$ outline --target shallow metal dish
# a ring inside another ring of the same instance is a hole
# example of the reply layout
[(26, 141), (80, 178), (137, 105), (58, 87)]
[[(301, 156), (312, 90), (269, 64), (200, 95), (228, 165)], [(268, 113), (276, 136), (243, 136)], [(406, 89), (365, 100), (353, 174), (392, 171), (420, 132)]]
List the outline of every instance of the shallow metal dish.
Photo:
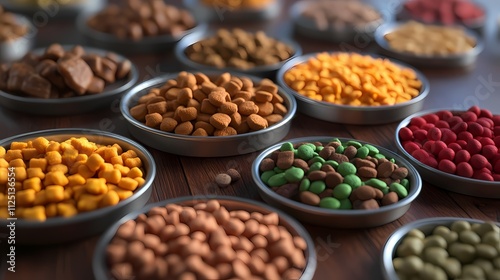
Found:
[[(10, 109), (28, 114), (47, 115), (56, 116), (78, 114), (88, 112), (108, 106), (112, 106), (114, 100), (118, 101), (122, 93), (123, 93), (131, 87), (137, 82), (139, 74), (136, 67), (133, 63), (128, 78), (120, 80), (112, 84), (107, 85), (101, 93), (97, 94), (72, 97), (67, 98), (47, 99), (21, 96), (13, 94), (0, 90), (0, 104), (5, 107)], [(109, 51), (87, 47), (83, 47), (87, 53), (92, 53), (104, 55)], [(37, 53), (42, 53), (46, 48), (33, 50)], [(64, 45), (63, 48), (67, 50), (74, 46)], [(120, 60), (125, 60), (125, 57), (118, 55)]]
[[(128, 110), (136, 105), (139, 98), (147, 93), (149, 89), (160, 86), (170, 79), (176, 78), (178, 74), (170, 74), (152, 79), (139, 84), (124, 95), (120, 103), (120, 110), (127, 123), (128, 128), (132, 135), (141, 142), (149, 146), (162, 151), (178, 155), (198, 157), (221, 157), (248, 154), (267, 147), (283, 139), (287, 134), (291, 126), (291, 121), (296, 111), (296, 103), (294, 99), (280, 88), (278, 91), (284, 99), (288, 112), (281, 121), (262, 130), (241, 134), (229, 136), (199, 136), (181, 135), (162, 131), (158, 129), (151, 128), (133, 118)], [(259, 78), (246, 75), (242, 75), (250, 78), (255, 82), (260, 80)], [(217, 74), (216, 72), (203, 72), (210, 77)]]
[(340, 105), (327, 102), (314, 100), (298, 93), (287, 85), (283, 78), (284, 74), (295, 65), (303, 63), (309, 59), (315, 57), (319, 53), (313, 53), (301, 56), (288, 60), (279, 70), (276, 77), (277, 83), (287, 92), (294, 96), (297, 101), (299, 111), (309, 116), (326, 121), (346, 124), (363, 125), (383, 124), (398, 121), (413, 113), (420, 111), (423, 107), (423, 101), (428, 94), (430, 89), (429, 82), (421, 72), (408, 65), (392, 60), (391, 61), (399, 66), (412, 69), (416, 73), (418, 78), (422, 83), (422, 87), (419, 95), (409, 101), (394, 105), (372, 106), (360, 106)]
[(380, 13), (381, 17), (380, 19), (369, 23), (360, 27), (355, 27), (351, 26), (341, 30), (336, 30), (330, 27), (324, 31), (317, 28), (312, 20), (302, 16), (302, 12), (307, 8), (307, 6), (314, 3), (314, 1), (304, 0), (292, 5), (289, 13), (294, 25), (294, 30), (299, 34), (303, 36), (319, 40), (324, 40), (324, 41), (337, 43), (356, 42), (366, 44), (373, 39), (375, 30), (385, 21), (383, 14)]
[[(395, 140), (397, 148), (400, 154), (414, 165), (421, 175), (424, 180), (437, 187), (439, 187), (449, 191), (472, 196), (487, 198), (500, 198), (500, 186), (499, 182), (491, 181), (487, 181), (463, 177), (456, 175), (447, 173), (431, 167), (420, 162), (413, 157), (404, 149), (400, 140), (399, 139), (399, 131), (404, 127), (408, 126), (412, 118), (438, 112), (442, 110), (426, 110), (409, 116), (403, 120), (401, 122), (396, 129), (395, 134)], [(451, 110), (449, 111), (456, 112), (456, 110)]]
[(281, 2), (284, 0), (272, 0), (271, 3), (260, 9), (230, 9), (226, 7), (214, 5), (215, 6), (207, 6), (198, 0), (183, 0), (183, 5), (189, 9), (194, 14), (196, 19), (200, 21), (218, 21), (222, 22), (229, 21), (251, 21), (266, 20), (274, 18), (280, 14), (283, 3)]
[(396, 51), (391, 49), (387, 41), (384, 37), (387, 34), (392, 32), (400, 27), (404, 23), (398, 22), (392, 22), (381, 25), (375, 32), (375, 40), (380, 48), (382, 54), (392, 57), (410, 64), (414, 66), (429, 67), (464, 67), (472, 64), (476, 61), (477, 57), (482, 51), (484, 47), (483, 41), (481, 39), (476, 33), (466, 29), (466, 34), (474, 38), (476, 42), (476, 46), (467, 52), (462, 54), (458, 54), (443, 56), (431, 56), (417, 55)]
[(70, 4), (62, 5), (58, 3), (62, 1), (51, 0), (47, 6), (41, 6), (34, 4), (22, 4), (23, 1), (11, 0), (0, 0), (0, 5), (4, 6), (5, 9), (19, 13), (30, 15), (37, 18), (32, 20), (40, 22), (49, 21), (52, 19), (65, 19), (77, 16), (80, 12), (87, 12), (99, 10), (104, 6), (106, 0), (80, 0)]
[(28, 33), (23, 36), (7, 42), (0, 42), (0, 62), (9, 62), (21, 59), (24, 55), (30, 51), (33, 47), (37, 31), (28, 19), (24, 16), (14, 14), (16, 18), (17, 23), (28, 26)]
[(152, 208), (158, 206), (164, 206), (168, 204), (176, 204), (188, 206), (196, 203), (215, 199), (219, 201), (220, 205), (225, 207), (229, 210), (243, 210), (262, 213), (263, 214), (278, 213), (280, 220), (280, 225), (285, 227), (294, 236), (300, 236), (306, 241), (307, 247), (305, 251), (306, 261), (306, 266), (300, 280), (309, 280), (313, 279), (317, 264), (315, 246), (311, 237), (304, 227), (287, 214), (260, 202), (243, 198), (228, 196), (185, 196), (161, 201), (153, 204), (149, 204), (142, 209), (132, 212), (115, 223), (104, 233), (98, 242), (93, 256), (92, 263), (93, 272), (96, 279), (110, 279), (105, 257), (106, 247), (114, 236), (119, 226), (125, 222), (136, 218), (139, 214), (148, 212)]
[(128, 39), (120, 39), (113, 35), (95, 30), (88, 26), (87, 23), (88, 19), (96, 14), (95, 12), (93, 13), (83, 13), (79, 15), (76, 21), (76, 26), (85, 39), (90, 45), (105, 49), (108, 49), (123, 53), (144, 54), (155, 52), (164, 52), (174, 47), (177, 42), (183, 37), (191, 33), (202, 32), (206, 29), (206, 25), (199, 23), (194, 27), (183, 32), (177, 36), (167, 35), (153, 36), (145, 37), (140, 40), (136, 41)]
[[(394, 231), (387, 240), (382, 250), (381, 264), (382, 268), (382, 273), (385, 280), (398, 280), (399, 278), (396, 273), (392, 262), (397, 248), (401, 242), (403, 237), (412, 229), (419, 229), (425, 234), (430, 234), (434, 228), (441, 225), (445, 226), (449, 226), (456, 221), (467, 221), (470, 223), (483, 223), (486, 221), (475, 219), (451, 217), (437, 217), (435, 218), (429, 218), (417, 220), (403, 226)], [(496, 222), (496, 225), (500, 226), (500, 223)]]
[[(16, 244), (29, 245), (40, 245), (62, 243), (73, 241), (95, 235), (103, 231), (113, 222), (119, 219), (132, 211), (144, 206), (149, 199), (152, 189), (152, 185), (156, 172), (155, 162), (152, 156), (147, 150), (137, 143), (129, 139), (119, 135), (101, 131), (83, 128), (73, 128), (69, 129), (55, 129), (38, 131), (14, 136), (0, 141), (1, 146), (8, 148), (13, 141), (26, 141), (34, 139), (38, 137), (44, 137), (50, 140), (63, 141), (72, 137), (85, 137), (91, 141), (98, 144), (118, 144), (125, 149), (131, 149), (135, 151), (143, 163), (145, 171), (145, 183), (141, 188), (137, 189), (131, 197), (118, 203), (117, 205), (104, 208), (85, 213), (81, 213), (69, 218), (60, 217), (50, 218), (43, 222), (30, 221), (19, 219), (15, 220), (16, 230)], [(12, 221), (0, 219), (0, 227), (5, 230), (8, 223)]]
[(212, 66), (198, 63), (191, 60), (186, 56), (185, 51), (188, 47), (201, 40), (214, 36), (215, 32), (209, 32), (207, 33), (197, 33), (188, 35), (181, 39), (175, 47), (175, 54), (177, 59), (184, 65), (191, 69), (204, 70), (213, 70), (241, 73), (264, 77), (274, 77), (276, 71), (288, 61), (302, 54), (302, 50), (299, 44), (291, 40), (284, 38), (274, 38), (292, 47), (295, 52), (290, 58), (276, 64), (259, 66), (247, 69), (241, 69), (233, 67), (229, 67), (219, 68)]
[[(415, 168), (407, 161), (391, 151), (381, 147), (371, 144), (379, 149), (381, 153), (396, 160), (396, 163), (407, 168), (409, 172), (408, 177), (411, 186), (407, 197), (394, 204), (382, 207), (372, 210), (348, 209), (344, 210), (338, 209), (327, 209), (309, 205), (290, 199), (284, 197), (278, 194), (262, 182), (259, 173), (259, 165), (264, 158), (269, 157), (272, 152), (280, 148), (283, 142), (272, 146), (260, 153), (253, 162), (251, 171), (253, 180), (262, 199), (270, 205), (274, 206), (288, 213), (303, 222), (326, 227), (337, 228), (366, 228), (380, 226), (389, 223), (398, 219), (406, 213), (410, 207), (413, 200), (415, 200), (421, 191), (422, 183), (420, 176)], [(326, 143), (335, 137), (333, 136), (318, 136), (314, 137), (308, 137), (285, 140), (294, 144), (305, 142), (318, 142)], [(368, 143), (356, 139), (338, 138), (342, 142), (350, 140), (354, 140), (364, 144)]]

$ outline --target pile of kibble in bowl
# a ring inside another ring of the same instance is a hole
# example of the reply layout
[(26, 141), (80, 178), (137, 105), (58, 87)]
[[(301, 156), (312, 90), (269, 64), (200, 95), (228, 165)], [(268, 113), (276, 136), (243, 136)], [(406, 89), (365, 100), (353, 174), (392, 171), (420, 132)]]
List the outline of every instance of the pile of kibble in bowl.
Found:
[(386, 158), (375, 146), (352, 140), (342, 142), (338, 139), (334, 139), (325, 144), (319, 142), (294, 144), (287, 142), (269, 156), (261, 161), (259, 168), (261, 180), (274, 191), (280, 195), (309, 205), (332, 209), (376, 209), (382, 206), (393, 204), (408, 196), (410, 185), (408, 178), (408, 169), (397, 164), (394, 159)]

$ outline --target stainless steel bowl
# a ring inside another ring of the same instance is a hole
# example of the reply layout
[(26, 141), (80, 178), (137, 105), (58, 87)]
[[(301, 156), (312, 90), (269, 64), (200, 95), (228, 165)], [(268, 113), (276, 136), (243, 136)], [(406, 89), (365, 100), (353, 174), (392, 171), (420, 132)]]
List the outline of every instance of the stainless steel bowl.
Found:
[(140, 40), (136, 41), (129, 39), (120, 39), (114, 35), (98, 31), (88, 26), (86, 21), (96, 14), (95, 12), (91, 13), (83, 13), (79, 15), (76, 21), (76, 26), (88, 44), (100, 48), (113, 50), (122, 53), (141, 54), (165, 52), (172, 48), (186, 35), (199, 32), (203, 33), (206, 29), (206, 25), (202, 23), (198, 23), (195, 27), (187, 30), (176, 36), (170, 35), (165, 35), (145, 37)]
[[(120, 80), (112, 84), (107, 85), (102, 92), (98, 94), (78, 96), (66, 98), (48, 99), (21, 96), (2, 91), (0, 91), (0, 104), (5, 107), (10, 109), (28, 114), (47, 115), (58, 116), (84, 113), (96, 110), (112, 104), (114, 100), (118, 101), (121, 95), (136, 83), (138, 79), (139, 73), (135, 65), (133, 64), (128, 78)], [(109, 51), (87, 47), (83, 47), (87, 53), (92, 53), (104, 55)], [(34, 53), (43, 53), (44, 49), (35, 49)], [(62, 46), (67, 50), (74, 46), (66, 45)], [(125, 57), (118, 55), (120, 60), (125, 60)]]
[[(431, 233), (434, 228), (441, 225), (444, 226), (449, 226), (456, 221), (466, 221), (470, 223), (484, 223), (485, 221), (476, 219), (452, 217), (436, 217), (434, 218), (420, 219), (404, 225), (391, 234), (387, 240), (382, 250), (381, 264), (382, 268), (382, 273), (385, 280), (398, 280), (399, 278), (396, 273), (392, 261), (396, 254), (396, 250), (404, 237), (411, 229), (419, 229), (426, 235)], [(500, 227), (500, 223), (495, 223)]]
[[(500, 198), (500, 187), (499, 182), (481, 180), (463, 177), (457, 175), (446, 173), (422, 163), (409, 154), (403, 147), (399, 137), (399, 131), (404, 127), (408, 126), (412, 118), (438, 112), (442, 110), (426, 110), (409, 116), (403, 120), (401, 122), (396, 129), (395, 134), (395, 140), (397, 148), (400, 154), (414, 165), (421, 175), (423, 179), (435, 186), (449, 191), (472, 196), (487, 198)], [(453, 109), (449, 111), (456, 112)]]
[(201, 40), (214, 36), (215, 32), (209, 32), (207, 33), (197, 33), (186, 36), (182, 39), (179, 42), (175, 47), (175, 53), (176, 57), (182, 64), (191, 69), (203, 70), (222, 71), (241, 73), (263, 77), (267, 77), (272, 78), (278, 70), (289, 60), (302, 54), (302, 50), (299, 44), (291, 40), (284, 38), (274, 38), (292, 47), (295, 52), (290, 58), (281, 62), (275, 64), (258, 66), (247, 69), (241, 69), (233, 67), (216, 68), (218, 67), (198, 63), (193, 61), (186, 56), (185, 51), (188, 47)]
[(25, 16), (15, 14), (15, 17), (18, 24), (23, 25), (28, 27), (28, 33), (21, 37), (15, 39), (11, 41), (4, 42), (0, 42), (0, 63), (5, 62), (11, 62), (20, 59), (31, 50), (34, 45), (35, 38), (37, 33), (37, 30)]
[(259, 9), (243, 8), (245, 9), (233, 9), (218, 5), (208, 6), (200, 2), (200, 0), (183, 0), (183, 5), (191, 10), (197, 20), (204, 21), (218, 21), (222, 22), (231, 21), (235, 22), (238, 21), (247, 21), (268, 20), (277, 17), (280, 13), (283, 5), (282, 0), (273, 0), (267, 5)]
[(125, 222), (136, 218), (139, 214), (148, 212), (152, 208), (158, 206), (164, 206), (168, 204), (176, 204), (189, 206), (197, 203), (214, 199), (218, 200), (221, 206), (225, 207), (229, 210), (242, 210), (254, 212), (258, 212), (263, 214), (278, 213), (280, 220), (280, 225), (284, 226), (293, 236), (299, 236), (305, 239), (307, 246), (305, 251), (306, 261), (306, 266), (300, 280), (309, 280), (313, 279), (317, 264), (315, 248), (314, 242), (309, 234), (303, 226), (285, 213), (257, 201), (237, 197), (227, 196), (189, 196), (170, 199), (148, 205), (141, 209), (133, 212), (124, 217), (120, 220), (112, 225), (102, 236), (98, 243), (94, 252), (92, 263), (93, 272), (96, 279), (109, 279), (109, 273), (105, 254), (107, 246), (114, 236), (119, 226)]
[(98, 10), (102, 8), (106, 1), (104, 0), (84, 0), (74, 1), (74, 3), (62, 4), (66, 1), (51, 0), (53, 1), (44, 1), (45, 6), (32, 3), (22, 3), (27, 1), (4, 0), (0, 0), (0, 5), (4, 6), (5, 9), (19, 13), (29, 15), (34, 17), (33, 20), (44, 24), (52, 19), (66, 19), (75, 17), (82, 12), (89, 12)]
[(481, 39), (476, 33), (466, 29), (466, 34), (475, 39), (476, 43), (475, 47), (465, 53), (443, 56), (430, 56), (418, 55), (396, 51), (391, 48), (385, 38), (385, 35), (398, 29), (403, 23), (399, 22), (390, 22), (382, 25), (375, 31), (375, 40), (379, 47), (382, 54), (386, 55), (415, 66), (424, 67), (465, 67), (473, 64), (476, 60), (478, 55), (483, 51), (484, 47), (483, 41)]
[(430, 89), (429, 82), (421, 72), (405, 64), (392, 60), (391, 61), (399, 66), (412, 69), (416, 73), (418, 78), (422, 83), (422, 87), (419, 95), (409, 101), (394, 105), (372, 106), (360, 106), (340, 105), (327, 102), (314, 100), (298, 93), (287, 85), (284, 80), (284, 74), (294, 66), (305, 62), (311, 58), (316, 57), (319, 53), (312, 53), (291, 59), (284, 64), (277, 73), (276, 80), (281, 87), (296, 98), (299, 112), (318, 119), (326, 121), (346, 124), (363, 125), (383, 124), (398, 121), (413, 113), (420, 111), (423, 107), (423, 101), (428, 94)]
[[(396, 163), (407, 168), (409, 172), (408, 177), (410, 184), (410, 189), (407, 197), (394, 204), (378, 208), (380, 209), (368, 210), (352, 209), (346, 210), (338, 209), (327, 209), (309, 205), (290, 199), (284, 197), (278, 194), (261, 181), (259, 171), (259, 166), (262, 160), (270, 156), (272, 152), (278, 150), (284, 142), (272, 146), (260, 153), (253, 162), (251, 171), (253, 180), (262, 199), (270, 205), (274, 206), (288, 213), (303, 222), (326, 227), (339, 228), (365, 228), (374, 227), (389, 223), (399, 218), (405, 214), (411, 206), (411, 202), (416, 199), (421, 190), (422, 184), (420, 176), (415, 168), (407, 161), (396, 154), (382, 147), (374, 145), (380, 152), (388, 157), (396, 159)], [(305, 142), (318, 142), (327, 143), (335, 136), (317, 136), (292, 139), (285, 141), (295, 144)], [(338, 138), (342, 142), (350, 140), (354, 140), (364, 144), (368, 143), (356, 139)]]
[[(163, 131), (149, 127), (133, 118), (129, 112), (130, 108), (136, 105), (139, 98), (147, 93), (149, 89), (161, 86), (170, 79), (176, 78), (178, 74), (168, 74), (141, 83), (133, 88), (126, 94), (123, 97), (120, 104), (120, 110), (127, 123), (128, 128), (132, 135), (141, 142), (149, 146), (162, 151), (178, 155), (198, 157), (221, 157), (239, 155), (251, 153), (269, 146), (279, 141), (285, 137), (290, 129), (291, 125), (291, 121), (296, 111), (296, 104), (294, 99), (288, 94), (281, 89), (277, 90), (283, 98), (288, 111), (281, 121), (262, 130), (230, 136), (198, 136), (182, 135)], [(254, 82), (258, 82), (260, 78), (244, 75), (251, 78)], [(209, 77), (217, 72), (203, 72), (209, 76)]]
[[(16, 233), (16, 244), (29, 245), (43, 245), (69, 242), (95, 235), (105, 230), (112, 222), (116, 221), (132, 211), (143, 207), (149, 199), (152, 191), (152, 185), (156, 172), (155, 162), (152, 156), (147, 150), (137, 143), (122, 136), (106, 132), (82, 128), (73, 128), (69, 129), (55, 129), (38, 131), (14, 136), (0, 141), (0, 146), (8, 148), (12, 142), (19, 141), (28, 141), (40, 137), (44, 137), (50, 140), (63, 141), (72, 137), (85, 137), (91, 141), (98, 144), (118, 144), (125, 149), (133, 149), (142, 160), (145, 171), (145, 184), (134, 192), (132, 196), (120, 202), (116, 205), (99, 209), (85, 213), (81, 213), (69, 218), (60, 217), (48, 218), (45, 222), (30, 221), (19, 219), (15, 220)], [(10, 220), (0, 219), (0, 227), (5, 228), (11, 222)]]
[(336, 43), (357, 42), (362, 44), (366, 44), (373, 40), (375, 31), (385, 20), (382, 14), (380, 20), (377, 20), (358, 27), (349, 26), (341, 30), (336, 30), (330, 27), (328, 29), (322, 30), (317, 28), (313, 20), (303, 17), (302, 13), (307, 7), (307, 6), (312, 4), (316, 1), (303, 0), (292, 5), (289, 13), (294, 25), (294, 30), (302, 36), (324, 41)]

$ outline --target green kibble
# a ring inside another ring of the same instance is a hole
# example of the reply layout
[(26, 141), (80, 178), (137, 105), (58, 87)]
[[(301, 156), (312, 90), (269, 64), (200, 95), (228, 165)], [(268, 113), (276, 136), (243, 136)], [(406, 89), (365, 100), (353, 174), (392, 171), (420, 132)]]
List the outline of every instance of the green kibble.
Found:
[(425, 235), (421, 230), (417, 229), (411, 229), (406, 235), (406, 236), (410, 236), (419, 238), (419, 239), (423, 240), (425, 239)]
[(311, 183), (309, 179), (305, 178), (300, 182), (299, 189), (300, 192), (309, 190)]
[(424, 249), (423, 254), (423, 259), (426, 261), (431, 263), (442, 267), (449, 256), (449, 255), (445, 248), (437, 247), (429, 247)]
[(318, 153), (325, 148), (323, 147), (325, 146), (317, 146), (316, 148), (316, 152), (318, 152)]
[(275, 173), (283, 173), (285, 170), (278, 168), (280, 167), (276, 167), (273, 169)]
[(315, 144), (311, 143), (305, 143), (302, 145), (306, 145), (312, 148), (314, 152), (315, 150), (316, 152), (317, 146)]
[(323, 164), (320, 162), (317, 162), (313, 163), (313, 164), (309, 166), (309, 172), (316, 171), (316, 170), (320, 170)]
[(405, 178), (401, 180), (400, 183), (402, 185), (409, 191), (410, 187), (410, 183), (408, 179)]
[(355, 174), (357, 170), (354, 164), (353, 164), (349, 162), (344, 162), (340, 163), (337, 169), (337, 172), (344, 176), (344, 177), (350, 174)]
[(459, 232), (459, 240), (464, 243), (474, 245), (478, 244), (481, 242), (481, 238), (478, 234), (471, 230), (464, 230)]
[(489, 259), (493, 259), (494, 258), (499, 254), (495, 247), (492, 246), (488, 244), (477, 244), (476, 247), (476, 252), (478, 257)]
[(270, 178), (277, 173), (272, 170), (269, 170), (264, 172), (260, 175), (260, 177), (263, 183), (264, 182), (267, 186), (268, 184), (269, 178)]
[(374, 156), (376, 154), (380, 154), (379, 149), (374, 146), (369, 144), (365, 144), (364, 147), (368, 148), (369, 152), (370, 157), (371, 156)]
[(394, 158), (390, 158), (389, 161), (392, 163), (396, 163), (396, 160)]
[(344, 152), (345, 148), (345, 147), (341, 145), (339, 146), (335, 149), (335, 152), (341, 154)]
[(386, 158), (385, 155), (381, 154), (382, 153), (378, 153), (372, 156), (377, 159), (385, 159)]
[(323, 163), (331, 166), (335, 169), (337, 169), (339, 164), (337, 161), (333, 160), (328, 160)]
[(426, 237), (424, 240), (424, 247), (436, 247), (445, 248), (447, 247), (447, 243), (444, 237), (443, 237), (439, 235), (433, 235)]
[(357, 175), (353, 174), (349, 174), (344, 177), (343, 183), (345, 183), (349, 185), (354, 189), (359, 187), (362, 185), (362, 181)]
[(400, 199), (408, 196), (408, 190), (402, 185), (398, 183), (391, 183), (389, 187), (389, 190), (395, 192), (397, 192), (396, 193)]
[(306, 161), (310, 160), (314, 155), (314, 150), (310, 145), (304, 144), (300, 146), (299, 147), (297, 150), (297, 156), (302, 159)]
[(339, 209), (341, 206), (341, 202), (337, 199), (333, 197), (323, 197), (318, 205), (322, 208), (335, 209)]
[(350, 200), (350, 199), (347, 198), (345, 199), (338, 200), (340, 201), (340, 205), (339, 209), (351, 209), (353, 208), (352, 203)]
[(328, 142), (332, 143), (330, 142), (336, 142), (341, 144), (343, 143), (339, 140), (341, 139), (335, 138), (334, 138)]
[(282, 144), (280, 148), (280, 151), (294, 151), (294, 145), (290, 142), (286, 142)]
[(348, 184), (344, 183), (340, 183), (342, 184), (339, 184), (333, 188), (333, 194), (332, 192), (333, 197), (334, 197), (340, 200), (347, 199), (350, 195), (352, 191), (353, 188)]
[(345, 145), (346, 146), (353, 146), (357, 149), (358, 149), (363, 146), (362, 145), (360, 142), (352, 140), (350, 140), (346, 142)]
[(291, 167), (284, 172), (284, 176), (287, 181), (287, 182), (292, 183), (299, 182), (303, 178), (305, 173), (303, 169), (296, 167)]
[(287, 183), (287, 181), (285, 178), (284, 173), (279, 173), (270, 177), (268, 181), (268, 185), (271, 187), (276, 187), (281, 186)]
[(314, 193), (316, 194), (319, 194), (325, 190), (326, 189), (326, 185), (324, 181), (314, 181), (310, 184), (309, 191)]
[(374, 187), (383, 191), (385, 189), (387, 189), (388, 192), (388, 188), (387, 183), (379, 179), (375, 178), (372, 178), (364, 182), (364, 184)]
[(359, 148), (358, 147), (355, 157), (364, 159), (365, 158), (369, 155), (369, 149), (367, 147), (363, 146)]
[(319, 162), (323, 164), (325, 163), (325, 161), (322, 157), (318, 156), (314, 156), (310, 161), (311, 161), (311, 163)]

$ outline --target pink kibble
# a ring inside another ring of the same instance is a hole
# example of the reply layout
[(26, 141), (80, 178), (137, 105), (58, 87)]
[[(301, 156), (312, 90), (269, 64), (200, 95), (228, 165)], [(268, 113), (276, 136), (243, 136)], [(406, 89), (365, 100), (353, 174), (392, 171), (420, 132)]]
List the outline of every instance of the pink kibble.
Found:
[(457, 139), (459, 140), (463, 140), (468, 141), (474, 138), (474, 136), (469, 132), (467, 131), (463, 131), (457, 134)]
[(427, 123), (425, 124), (421, 127), (421, 128), (428, 131), (429, 130), (432, 128), (433, 128), (436, 126), (432, 123)]
[(478, 141), (480, 142), (483, 147), (487, 145), (495, 145), (495, 141), (494, 143), (493, 139), (486, 137), (477, 137)]
[(426, 122), (431, 124), (435, 124), (440, 118), (437, 114), (430, 114), (426, 115), (422, 116), (422, 117)]
[(475, 139), (471, 139), (471, 140), (467, 142), (466, 147), (467, 150), (471, 155), (479, 153), (481, 151), (482, 147), (481, 143), (477, 140)]
[(456, 143), (460, 145), (462, 149), (466, 149), (467, 141), (463, 140), (457, 140)]
[(454, 160), (456, 154), (454, 150), (450, 148), (445, 148), (439, 152), (438, 156), (438, 160), (442, 160), (446, 159), (452, 161)]
[(456, 175), (457, 175), (468, 178), (472, 177), (474, 172), (472, 167), (469, 163), (465, 162), (461, 162), (456, 165)]
[(469, 131), (474, 136), (480, 136), (483, 134), (484, 128), (484, 127), (476, 122), (469, 122), (467, 131)]
[(469, 162), (473, 168), (473, 169), (478, 170), (484, 168), (488, 162), (488, 160), (483, 155), (479, 154), (476, 154), (472, 155), (469, 161)]
[(494, 115), (492, 118), (493, 121), (495, 126), (500, 126), (500, 115)]
[(430, 157), (429, 153), (423, 149), (419, 149), (417, 150), (416, 150), (411, 153), (412, 157), (413, 157), (419, 161), (423, 162), (423, 160)]
[(459, 150), (461, 151), (457, 151), (455, 155), (455, 163), (457, 163), (457, 164), (461, 162), (467, 162), (469, 161), (471, 157), (470, 153), (466, 150)]
[(413, 132), (407, 127), (402, 127), (399, 131), (399, 133), (398, 134), (402, 142), (403, 141), (408, 141), (413, 140)]
[(428, 132), (426, 130), (422, 129), (419, 129), (413, 132), (414, 138), (418, 141), (422, 142), (426, 140)]
[(432, 153), (432, 146), (433, 146), (435, 141), (431, 140), (429, 140), (425, 142), (422, 147), (423, 149), (430, 153)]
[(449, 123), (450, 127), (452, 127), (459, 123), (464, 122), (463, 119), (458, 116), (454, 116), (450, 118), (446, 121)]
[(492, 112), (490, 110), (486, 109), (481, 109), (479, 114), (477, 115), (480, 117), (489, 118), (490, 120), (493, 116)]
[(451, 127), (451, 130), (456, 133), (458, 134), (459, 133), (463, 131), (466, 131), (468, 128), (468, 124), (465, 122), (460, 122), (456, 124)]
[(477, 119), (479, 120), (475, 121), (483, 126), (483, 127), (488, 128), (492, 128), (494, 126), (494, 122), (489, 118), (482, 117), (480, 118)]
[(467, 112), (471, 112), (475, 114), (475, 115), (479, 115), (481, 111), (481, 108), (479, 106), (475, 105), (470, 107), (469, 108), (467, 111)]
[(413, 132), (419, 129), (421, 128), (415, 125), (409, 125), (408, 128)]
[(480, 180), (489, 181), (494, 181), (493, 177), (492, 175), (485, 172), (474, 172), (472, 178)]
[(441, 129), (442, 135), (441, 140), (447, 144), (451, 143), (456, 142), (457, 138), (457, 135), (452, 131), (449, 129), (443, 128)]
[(453, 117), (453, 113), (451, 111), (447, 110), (441, 110), (443, 111), (439, 111), (435, 113), (440, 119), (445, 121), (450, 118)]
[(438, 164), (438, 168), (439, 170), (447, 173), (454, 174), (456, 171), (456, 165), (451, 161), (447, 159), (443, 159), (445, 160), (440, 160)]
[(454, 150), (456, 152), (460, 151), (461, 149), (462, 151), (462, 147), (457, 143), (450, 143), (448, 146), (448, 148), (450, 148)]
[(490, 160), (494, 158), (497, 155), (498, 151), (498, 147), (497, 147), (494, 145), (483, 145), (482, 151), (481, 153), (486, 159)]
[(493, 136), (494, 134), (492, 129), (486, 128), (483, 131), (483, 132), (482, 136), (487, 138), (491, 138), (489, 139), (493, 138)]
[(422, 127), (425, 123), (426, 125), (426, 120), (424, 118), (420, 117), (415, 117), (410, 120), (410, 125), (414, 125), (418, 127)]
[(500, 136), (500, 126), (495, 126), (493, 129), (493, 134), (496, 136)]
[(434, 141), (433, 145), (431, 146), (431, 150), (432, 154), (437, 155), (445, 148), (447, 148), (447, 144), (442, 141), (438, 140), (439, 141)]
[(431, 127), (428, 132), (427, 137), (429, 140), (433, 140), (436, 141), (441, 139), (442, 135), (442, 133), (440, 129), (436, 127)]
[(440, 120), (436, 122), (435, 127), (442, 128), (450, 128), (450, 127), (449, 123), (443, 120)]
[(438, 164), (437, 160), (435, 158), (431, 157), (426, 157), (428, 158), (423, 159), (421, 162), (433, 168), (437, 168)]
[(411, 154), (415, 151), (421, 149), (421, 148), (417, 143), (409, 141), (407, 141), (403, 143), (403, 148), (410, 154)]

